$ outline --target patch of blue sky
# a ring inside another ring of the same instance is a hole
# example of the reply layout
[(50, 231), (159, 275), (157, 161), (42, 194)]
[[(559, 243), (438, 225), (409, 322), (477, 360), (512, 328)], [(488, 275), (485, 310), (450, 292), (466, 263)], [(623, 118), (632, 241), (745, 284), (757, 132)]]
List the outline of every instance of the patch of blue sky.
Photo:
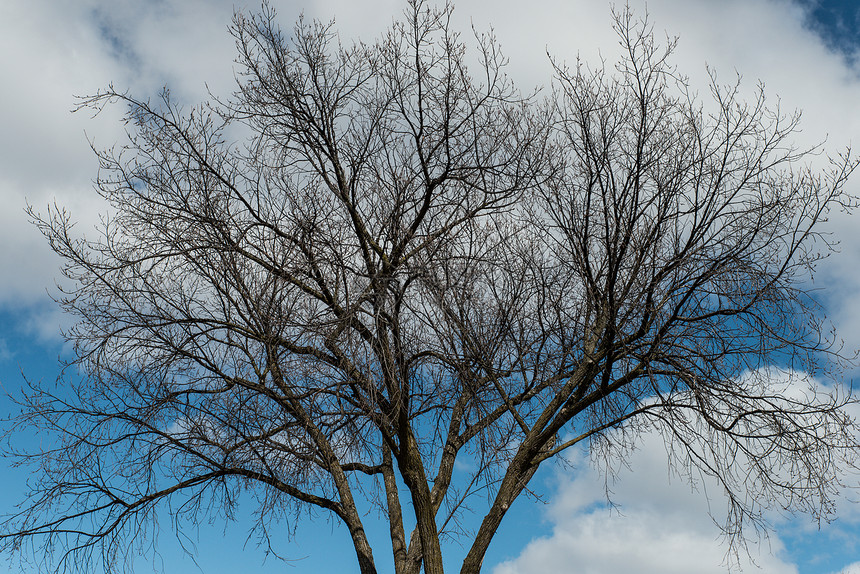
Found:
[[(219, 509), (199, 516), (200, 524), (184, 524), (177, 536), (165, 504), (177, 507), (183, 503), (182, 496), (175, 496), (160, 506), (154, 544), (143, 544), (141, 556), (133, 561), (134, 571), (197, 572), (213, 573), (239, 571), (250, 568), (262, 573), (281, 572), (286, 568), (297, 573), (326, 571), (357, 572), (357, 565), (346, 527), (323, 511), (302, 511), (272, 525), (272, 549), (286, 561), (268, 554), (267, 547), (253, 530), (257, 502), (252, 492), (243, 492), (239, 497), (233, 517), (229, 521)], [(63, 382), (76, 375), (65, 372), (60, 380), (62, 362), (72, 357), (59, 335), (47, 339), (27, 322), (32, 311), (16, 311), (6, 308), (0, 311), (4, 347), (0, 356), (0, 382), (5, 393), (0, 396), (0, 408), (5, 416), (14, 415), (21, 409), (9, 398), (26, 391), (27, 380), (44, 385), (63, 397)], [(484, 560), (488, 566), (514, 558), (524, 542), (534, 537), (548, 534), (549, 522), (543, 518), (540, 504), (532, 497), (523, 495), (511, 508)], [(446, 536), (444, 545), (447, 570), (456, 571), (469, 548), (469, 533), (477, 528), (489, 502), (480, 492), (468, 501), (473, 510), (464, 512), (461, 525), (465, 536)], [(387, 522), (369, 502), (359, 500), (380, 574), (394, 573)], [(36, 468), (12, 466), (9, 459), (0, 470), (0, 507), (7, 513), (26, 498), (27, 482), (37, 479)], [(26, 432), (14, 432), (10, 438), (13, 448), (34, 453), (56, 437)], [(548, 464), (532, 481), (536, 492), (550, 492), (548, 478), (553, 475)], [(463, 456), (454, 477), (454, 487), (462, 487), (470, 464), (467, 456)], [(408, 491), (400, 485), (407, 532), (413, 528)], [(8, 572), (34, 573), (39, 571), (37, 560), (30, 567), (13, 564)], [(4, 567), (0, 560), (0, 574)]]
[[(240, 494), (233, 519), (227, 520), (219, 510), (200, 517), (200, 524), (183, 526), (178, 536), (171, 523), (171, 518), (163, 503), (158, 514), (158, 535), (153, 545), (143, 544), (143, 554), (133, 561), (133, 571), (208, 573), (252, 571), (263, 573), (283, 572), (285, 567), (295, 572), (358, 571), (347, 530), (318, 511), (311, 515), (303, 511), (297, 519), (282, 520), (275, 527), (273, 548), (286, 562), (269, 555), (259, 536), (251, 532), (256, 519), (253, 513), (256, 503), (251, 493)], [(70, 355), (59, 337), (47, 340), (27, 325), (27, 313), (0, 308), (0, 320), (4, 345), (0, 360), (0, 412), (4, 417), (17, 414), (21, 409), (10, 397), (26, 392), (27, 380), (46, 386), (62, 396), (64, 391), (60, 384), (60, 363)], [(6, 459), (5, 464), (0, 465), (0, 506), (5, 514), (15, 512), (15, 506), (23, 501), (28, 490), (27, 483), (37, 479), (38, 468), (14, 465), (12, 460)], [(9, 438), (12, 447), (21, 451), (36, 452), (54, 438), (30, 432), (14, 432)], [(39, 551), (30, 558), (30, 565), (6, 562), (0, 559), (0, 572), (39, 573)], [(183, 502), (181, 496), (170, 499), (169, 504), (177, 506)], [(96, 564), (92, 574), (103, 572)]]
[(799, 0), (807, 9), (807, 25), (821, 37), (829, 48), (841, 53), (852, 63), (856, 63), (860, 49), (860, 4), (854, 0)]

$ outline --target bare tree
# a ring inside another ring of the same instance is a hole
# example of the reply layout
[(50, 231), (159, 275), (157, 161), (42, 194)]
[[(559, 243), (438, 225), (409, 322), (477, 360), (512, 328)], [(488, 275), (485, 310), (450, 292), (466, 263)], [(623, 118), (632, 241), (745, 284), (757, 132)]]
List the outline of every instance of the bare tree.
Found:
[[(715, 80), (703, 105), (667, 61), (675, 45), (658, 45), (649, 27), (626, 11), (616, 15), (616, 31), (626, 54), (615, 70), (556, 67), (555, 89), (545, 100), (520, 96), (503, 72), (504, 61), (492, 36), (477, 36), (477, 75), (466, 70), (467, 49), (449, 25), (451, 8), (434, 9), (418, 0), (377, 44), (342, 47), (330, 26), (299, 22), (291, 39), (281, 33), (269, 8), (254, 16), (237, 15), (233, 27), (242, 72), (233, 98), (183, 112), (165, 93), (156, 104), (110, 89), (82, 102), (97, 110), (116, 100), (128, 107), (128, 144), (97, 153), (102, 165), (96, 188), (112, 207), (96, 240), (75, 236), (67, 211), (57, 207), (33, 218), (64, 262), (71, 287), (57, 299), (79, 322), (65, 335), (75, 349), (60, 391), (33, 384), (14, 425), (52, 432), (56, 444), (21, 456), (41, 473), (22, 512), (9, 518), (2, 535), (7, 549), (28, 545), (82, 570), (93, 558), (117, 568), (157, 525), (156, 512), (165, 504), (180, 529), (216, 512), (230, 513), (243, 488), (258, 495), (258, 527), (265, 540), (281, 518), (311, 506), (346, 525), (362, 573), (377, 571), (364, 523), (375, 506), (388, 523), (395, 572), (443, 572), (441, 536), (469, 527), (459, 519), (469, 504), (483, 510), (483, 521), (468, 535), (462, 573), (476, 573), (505, 514), (541, 465), (580, 443), (609, 458), (622, 456), (644, 428), (662, 430), (677, 471), (716, 477), (730, 498), (727, 531), (737, 543), (745, 526), (762, 524), (761, 509), (778, 505), (828, 517), (841, 462), (853, 464), (857, 429), (844, 408), (855, 400), (837, 383), (844, 359), (809, 290), (812, 265), (832, 247), (820, 228), (830, 209), (854, 207), (843, 186), (857, 163), (845, 153), (821, 171), (805, 166), (812, 152), (790, 145), (799, 118), (768, 108), (761, 92), (749, 102)], [(830, 393), (788, 393), (767, 374), (786, 368), (832, 381)], [(468, 459), (468, 477), (454, 476), (455, 460)]]

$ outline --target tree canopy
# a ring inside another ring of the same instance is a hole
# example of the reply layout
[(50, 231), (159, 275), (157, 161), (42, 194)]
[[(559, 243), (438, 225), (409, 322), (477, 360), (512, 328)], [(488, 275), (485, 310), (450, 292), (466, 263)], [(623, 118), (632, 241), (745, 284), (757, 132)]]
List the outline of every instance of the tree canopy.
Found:
[[(266, 539), (289, 513), (312, 506), (347, 527), (362, 574), (392, 560), (396, 573), (443, 572), (442, 534), (460, 533), (468, 550), (460, 572), (477, 573), (500, 522), (541, 465), (582, 444), (595, 456), (622, 457), (645, 428), (663, 432), (674, 469), (716, 478), (729, 496), (728, 535), (739, 542), (745, 526), (762, 524), (762, 509), (777, 506), (827, 518), (843, 464), (855, 464), (858, 428), (845, 408), (856, 401), (838, 377), (847, 360), (809, 287), (814, 264), (833, 249), (821, 226), (831, 209), (855, 206), (844, 185), (857, 163), (846, 150), (822, 168), (819, 150), (793, 146), (799, 118), (768, 106), (763, 90), (744, 100), (737, 85), (714, 82), (703, 100), (670, 63), (674, 45), (656, 42), (649, 24), (625, 10), (616, 14), (614, 27), (625, 53), (614, 69), (556, 64), (553, 88), (525, 97), (504, 73), (505, 60), (492, 35), (476, 35), (472, 52), (450, 25), (451, 7), (412, 0), (404, 15), (376, 43), (343, 45), (331, 25), (302, 21), (286, 36), (269, 7), (233, 20), (239, 70), (236, 93), (187, 110), (174, 103), (166, 91), (154, 102), (110, 88), (81, 102), (95, 111), (118, 102), (127, 108), (128, 142), (97, 153), (101, 167), (95, 188), (111, 206), (95, 239), (73, 233), (72, 218), (61, 206), (31, 215), (63, 262), (69, 286), (56, 298), (78, 322), (64, 335), (75, 347), (60, 387), (32, 384), (14, 427), (46, 429), (57, 441), (37, 452), (16, 453), (40, 469), (29, 500), (2, 528), (6, 549), (30, 544), (61, 565), (86, 570), (91, 559), (121, 568), (167, 501), (176, 525), (192, 527), (210, 513), (231, 508), (245, 488), (257, 496), (257, 527)], [(826, 387), (786, 388), (776, 383), (773, 370), (788, 369), (830, 381)], [(391, 547), (372, 549), (365, 530), (375, 507), (389, 528)], [(483, 517), (473, 530), (461, 518), (468, 507)]]

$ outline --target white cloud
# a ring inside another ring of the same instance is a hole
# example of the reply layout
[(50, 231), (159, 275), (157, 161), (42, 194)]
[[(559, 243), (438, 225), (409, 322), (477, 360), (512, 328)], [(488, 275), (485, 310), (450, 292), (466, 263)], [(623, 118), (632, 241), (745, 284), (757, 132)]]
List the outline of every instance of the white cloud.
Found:
[[(53, 2), (46, 0), (14, 0), (0, 4), (0, 52), (14, 56), (0, 59), (2, 129), (0, 135), (0, 251), (0, 308), (32, 307), (42, 317), (49, 313), (45, 308), (53, 305), (45, 294), (59, 277), (59, 261), (24, 213), (27, 202), (42, 212), (53, 200), (69, 208), (82, 234), (92, 230), (105, 206), (91, 189), (99, 166), (87, 140), (92, 139), (97, 147), (108, 147), (123, 140), (122, 107), (109, 107), (95, 119), (87, 110), (72, 114), (76, 96), (91, 94), (113, 82), (119, 90), (127, 88), (140, 97), (150, 97), (168, 82), (185, 101), (196, 102), (206, 97), (206, 81), (223, 94), (232, 90), (233, 41), (227, 30), (234, 2), (175, 1), (148, 2), (84, 0), (80, 2)], [(36, 332), (57, 330), (53, 318)], [(39, 320), (30, 319), (28, 329)]]
[[(0, 74), (5, 79), (0, 98), (4, 129), (0, 135), (0, 201), (4, 206), (0, 242), (26, 254), (29, 264), (21, 266), (21, 256), (0, 256), (0, 277), (10, 277), (9, 269), (17, 270), (14, 280), (0, 280), (0, 303), (43, 292), (56, 266), (38, 236), (28, 231), (22, 212), (25, 196), (38, 206), (57, 195), (63, 204), (88, 195), (97, 166), (84, 137), (84, 129), (103, 147), (120, 139), (119, 108), (94, 122), (86, 113), (70, 114), (74, 94), (89, 94), (111, 82), (140, 96), (152, 96), (166, 82), (177, 97), (191, 103), (206, 99), (206, 83), (217, 94), (225, 95), (233, 89), (233, 41), (227, 32), (233, 9), (257, 8), (257, 2), (224, 0), (162, 0), (155, 2), (88, 0), (70, 3), (45, 0), (9, 0), (0, 7), (0, 50), (16, 56), (0, 60)], [(752, 87), (758, 77), (765, 81), (769, 93), (781, 95), (785, 107), (805, 109), (804, 137), (817, 142), (829, 131), (832, 143), (842, 145), (860, 130), (860, 115), (853, 112), (860, 95), (857, 71), (847, 70), (843, 57), (829, 52), (815, 35), (803, 26), (803, 11), (788, 0), (731, 0), (726, 2), (653, 0), (647, 3), (655, 29), (682, 37), (675, 60), (683, 72), (701, 82), (706, 61), (729, 79), (737, 68)], [(510, 72), (524, 88), (546, 82), (550, 72), (546, 49), (562, 60), (573, 61), (578, 53), (593, 61), (599, 51), (608, 58), (616, 48), (607, 5), (584, 0), (533, 2), (526, 11), (515, 1), (458, 0), (455, 11), (455, 26), (468, 36), (470, 22), (481, 32), (493, 25), (504, 50), (511, 60)], [(366, 2), (273, 2), (286, 32), (302, 9), (308, 17), (335, 18), (345, 42), (358, 36), (371, 41), (404, 7), (398, 0), (370, 0)], [(860, 287), (858, 256), (850, 256), (846, 265), (834, 264), (833, 278), (843, 283), (844, 301), (855, 300)], [(849, 247), (860, 246), (860, 235), (840, 220), (834, 223)], [(645, 0), (630, 3), (639, 14), (645, 13)], [(849, 333), (851, 341), (860, 341), (860, 330)], [(854, 317), (860, 310), (844, 307)]]
[(837, 573), (833, 574), (860, 574), (860, 562), (855, 562), (845, 567)]
[[(608, 476), (579, 450), (570, 460), (572, 471), (562, 467), (558, 472), (558, 490), (545, 515), (553, 525), (552, 534), (532, 540), (518, 557), (496, 566), (492, 574), (527, 574), (543, 572), (574, 572), (588, 574), (605, 574), (628, 571), (640, 573), (705, 573), (724, 574), (728, 571), (760, 571), (782, 574), (798, 573), (800, 564), (787, 555), (784, 539), (815, 535), (831, 544), (832, 548), (821, 548), (818, 558), (831, 561), (840, 559), (839, 540), (849, 534), (844, 528), (856, 526), (857, 516), (855, 505), (845, 496), (838, 498), (836, 512), (844, 515), (842, 525), (817, 527), (807, 516), (786, 514), (779, 509), (763, 508), (763, 517), (776, 529), (771, 534), (746, 532), (746, 547), (732, 554), (719, 525), (724, 523), (728, 505), (722, 486), (711, 477), (693, 474), (691, 480), (671, 470), (664, 436), (656, 430), (649, 430), (640, 436), (635, 450), (624, 461), (612, 460)], [(781, 397), (798, 397), (808, 394), (810, 386), (823, 393), (830, 393), (830, 388), (799, 373), (772, 370), (767, 372)], [(737, 459), (734, 465), (745, 468), (743, 459)], [(856, 564), (843, 571), (848, 574), (860, 564)], [(788, 468), (775, 468), (776, 472), (791, 472)]]
[(9, 348), (8, 344), (6, 340), (0, 337), (0, 364), (1, 364), (9, 360), (13, 357), (13, 352)]
[[(610, 482), (612, 509), (605, 504), (604, 477), (581, 457), (575, 461), (576, 473), (560, 478), (559, 492), (547, 515), (554, 525), (552, 535), (531, 541), (518, 557), (495, 568), (492, 574), (525, 574), (549, 572), (575, 572), (585, 574), (606, 574), (625, 572), (672, 574), (701, 573), (725, 574), (731, 561), (717, 525), (708, 512), (718, 515), (723, 504), (721, 492), (711, 483), (710, 488), (696, 491), (688, 483), (669, 473), (663, 441), (657, 433), (644, 436), (640, 448), (629, 458), (629, 469), (621, 469), (615, 482)], [(780, 556), (784, 546), (777, 536), (750, 542), (748, 556), (743, 550), (736, 557), (743, 571), (754, 571), (759, 567), (765, 572), (781, 574), (797, 573), (797, 568)]]
[(89, 120), (86, 114), (70, 114), (75, 95), (84, 93), (106, 83), (119, 69), (100, 53), (98, 39), (92, 30), (76, 21), (79, 14), (70, 11), (70, 3), (5, 2), (0, 10), (0, 52), (12, 56), (0, 59), (0, 77), (4, 78), (4, 87), (0, 92), (0, 105), (3, 127), (0, 134), (0, 241), (0, 305), (18, 306), (46, 302), (45, 292), (58, 274), (58, 263), (35, 228), (28, 223), (24, 211), (27, 198), (35, 205), (44, 206), (54, 197), (60, 197), (63, 203), (79, 203), (88, 196), (89, 183), (96, 173), (97, 163), (87, 145), (84, 128), (97, 137), (117, 129), (116, 116), (103, 118), (112, 120), (108, 129), (103, 122)]
[(82, 24), (98, 32), (102, 48), (113, 61), (123, 69), (123, 77), (112, 79), (118, 88), (128, 87), (137, 95), (152, 96), (167, 84), (175, 96), (183, 101), (196, 103), (207, 98), (207, 82), (215, 93), (230, 94), (234, 85), (232, 71), (235, 54), (234, 42), (228, 31), (234, 9), (243, 10), (259, 6), (254, 2), (235, 2), (231, 0), (161, 0), (154, 2), (88, 0), (88, 9), (77, 14)]

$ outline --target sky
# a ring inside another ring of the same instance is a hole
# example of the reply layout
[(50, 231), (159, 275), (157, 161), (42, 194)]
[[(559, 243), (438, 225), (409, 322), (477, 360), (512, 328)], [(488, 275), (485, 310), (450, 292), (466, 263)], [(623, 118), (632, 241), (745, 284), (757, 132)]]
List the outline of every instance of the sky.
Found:
[[(59, 276), (58, 261), (23, 212), (28, 203), (41, 210), (54, 201), (69, 208), (83, 234), (92, 229), (103, 207), (91, 189), (98, 166), (87, 141), (104, 148), (123, 138), (116, 108), (94, 118), (86, 112), (71, 113), (76, 96), (90, 94), (111, 83), (140, 97), (154, 96), (166, 84), (177, 101), (190, 104), (233, 91), (233, 41), (227, 30), (234, 9), (255, 9), (258, 4), (241, 0), (1, 0), (0, 11), (0, 387), (14, 394), (25, 377), (50, 381), (57, 376), (57, 358), (69, 352), (58, 333), (70, 320), (59, 313), (49, 296)], [(658, 434), (644, 436), (639, 449), (608, 483), (582, 452), (572, 453), (569, 466), (544, 469), (535, 480), (545, 496), (541, 502), (518, 500), (488, 555), (483, 571), (494, 574), (581, 573), (726, 573), (727, 551), (716, 525), (723, 503), (718, 489), (705, 483), (692, 485), (668, 471), (664, 446)], [(798, 145), (824, 144), (831, 151), (860, 142), (860, 9), (854, 1), (779, 0), (649, 0), (646, 8), (657, 33), (680, 38), (673, 62), (703, 91), (707, 65), (728, 83), (739, 73), (747, 90), (762, 82), (769, 97), (785, 110), (801, 109), (803, 117)], [(509, 73), (524, 91), (546, 84), (551, 75), (547, 52), (560, 61), (612, 59), (616, 48), (607, 3), (591, 0), (462, 0), (456, 3), (454, 28), (486, 30), (492, 27), (510, 61)], [(290, 566), (265, 557), (246, 536), (241, 515), (238, 525), (203, 527), (197, 537), (197, 568), (166, 532), (156, 566), (165, 572), (233, 572), (250, 568), (265, 572), (357, 571), (345, 533), (316, 516), (298, 522), (295, 540), (283, 544)], [(748, 552), (737, 557), (742, 570), (786, 574), (860, 574), (860, 514), (855, 495), (847, 493), (838, 503), (839, 519), (820, 526), (804, 516), (770, 515), (772, 531), (749, 541)], [(841, 244), (841, 252), (821, 265), (814, 283), (848, 350), (860, 348), (860, 215), (834, 214), (827, 226)], [(405, 5), (399, 0), (329, 1), (271, 0), (287, 30), (302, 12), (307, 18), (334, 19), (343, 40), (373, 39)], [(0, 511), (8, 512), (22, 497), (26, 475), (0, 462)], [(382, 548), (375, 552), (382, 571), (389, 568)], [(645, 2), (632, 0), (631, 7), (642, 15)], [(0, 407), (7, 413), (14, 406), (0, 395)], [(35, 440), (24, 433), (16, 439), (23, 446)], [(860, 195), (860, 177), (855, 177), (850, 188)], [(613, 508), (605, 504), (606, 488), (612, 492)], [(144, 558), (138, 571), (151, 571)]]

